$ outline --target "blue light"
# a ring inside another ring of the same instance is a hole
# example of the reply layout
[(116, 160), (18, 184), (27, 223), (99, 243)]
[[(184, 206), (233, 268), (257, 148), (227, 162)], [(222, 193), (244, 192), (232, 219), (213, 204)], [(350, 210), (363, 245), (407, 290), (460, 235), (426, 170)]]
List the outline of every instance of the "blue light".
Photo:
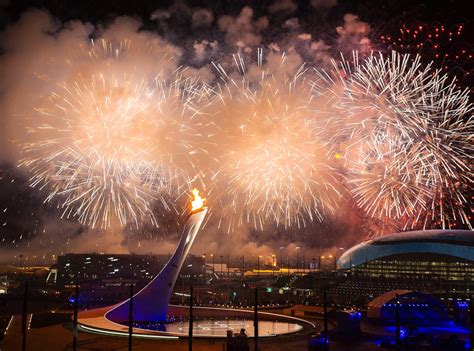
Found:
[(321, 333), (314, 337), (311, 337), (308, 342), (310, 346), (318, 346), (329, 345), (329, 338), (326, 338), (323, 333)]
[(402, 340), (406, 338), (408, 335), (407, 330), (402, 328), (401, 327), (399, 334), (401, 340), (402, 338)]

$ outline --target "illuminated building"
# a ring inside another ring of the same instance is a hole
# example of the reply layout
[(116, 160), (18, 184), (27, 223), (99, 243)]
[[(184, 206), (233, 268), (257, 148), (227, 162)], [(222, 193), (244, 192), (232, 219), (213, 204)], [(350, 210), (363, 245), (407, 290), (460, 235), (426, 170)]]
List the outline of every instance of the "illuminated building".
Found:
[(474, 284), (474, 232), (467, 230), (429, 230), (425, 231), (415, 231), (395, 234), (360, 243), (347, 251), (338, 259), (339, 268), (349, 272), (353, 275), (371, 278), (407, 278), (427, 280), (435, 282), (437, 287), (455, 287), (462, 290), (470, 290)]
[[(149, 282), (163, 267), (170, 257), (169, 255), (146, 255), (124, 254), (102, 254), (90, 253), (88, 254), (68, 254), (58, 257), (57, 268), (57, 283), (61, 285), (74, 285), (76, 282), (81, 283), (95, 281), (104, 281), (112, 284), (124, 279), (145, 282)], [(204, 263), (203, 258), (199, 256), (189, 255), (183, 268), (182, 275), (196, 274), (202, 274)]]

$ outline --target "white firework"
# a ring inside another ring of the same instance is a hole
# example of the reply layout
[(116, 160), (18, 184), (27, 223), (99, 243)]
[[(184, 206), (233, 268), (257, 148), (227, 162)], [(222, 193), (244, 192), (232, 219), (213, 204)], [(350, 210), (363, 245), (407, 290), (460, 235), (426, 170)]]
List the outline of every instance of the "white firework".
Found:
[(115, 217), (123, 225), (129, 222), (149, 221), (156, 224), (152, 205), (158, 200), (169, 210), (188, 182), (188, 171), (193, 168), (193, 155), (202, 151), (195, 128), (200, 124), (196, 104), (206, 89), (190, 78), (184, 78), (182, 69), (168, 75), (157, 69), (157, 75), (151, 77), (133, 67), (124, 71), (120, 59), (130, 50), (130, 45), (120, 45), (120, 49), (114, 49), (106, 42), (102, 42), (102, 49), (98, 50), (94, 45), (90, 53), (92, 68), (76, 74), (68, 81), (60, 83), (35, 111), (42, 122), (29, 129), (30, 140), (22, 145), (25, 158), (20, 162), (31, 170), (31, 186), (48, 189), (47, 201), (57, 198), (64, 206), (64, 215), (77, 217), (80, 222), (92, 226), (109, 227)]
[(473, 107), (469, 100), (468, 90), (460, 91), (454, 81), (449, 81), (447, 76), (431, 69), (430, 65), (422, 67), (419, 56), (413, 57), (392, 52), (391, 56), (386, 57), (381, 54), (374, 54), (360, 63), (355, 53), (351, 62), (344, 60), (334, 63), (334, 69), (330, 72), (318, 71), (320, 80), (314, 84), (315, 96), (327, 98), (333, 110), (333, 116), (330, 123), (333, 134), (330, 139), (343, 151), (348, 170), (348, 180), (358, 204), (372, 216), (398, 218), (404, 222), (405, 227), (425, 227), (429, 225), (448, 227), (458, 220), (470, 226), (467, 193), (472, 190), (472, 163)]
[(338, 181), (338, 173), (326, 157), (326, 143), (320, 137), (321, 126), (317, 122), (318, 110), (312, 99), (310, 83), (304, 78), (307, 72), (304, 64), (288, 74), (291, 69), (285, 61), (286, 55), (272, 57), (275, 69), (265, 68), (262, 52), (259, 51), (258, 64), (247, 68), (241, 55), (234, 56), (236, 71), (228, 73), (220, 66), (215, 65), (223, 82), (216, 87), (217, 96), (213, 106), (217, 112), (215, 122), (217, 130), (215, 155), (218, 161), (213, 178), (216, 188), (211, 194), (222, 209), (222, 220), (230, 231), (234, 225), (250, 224), (259, 229), (269, 222), (278, 224), (304, 226), (307, 221), (322, 220), (329, 213), (333, 213), (337, 206), (337, 199), (341, 193)]

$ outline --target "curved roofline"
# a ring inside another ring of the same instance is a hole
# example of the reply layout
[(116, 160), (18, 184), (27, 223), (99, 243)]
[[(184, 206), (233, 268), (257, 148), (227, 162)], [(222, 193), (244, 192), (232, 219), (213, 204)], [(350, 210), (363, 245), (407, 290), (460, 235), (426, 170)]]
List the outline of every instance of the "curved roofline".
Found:
[(343, 269), (347, 269), (353, 266), (357, 266), (369, 261), (393, 255), (411, 253), (430, 253), (462, 258), (467, 260), (474, 261), (474, 231), (466, 230), (429, 230), (425, 231), (416, 231), (397, 233), (377, 239), (366, 241), (354, 246), (342, 254), (338, 261), (338, 266)]

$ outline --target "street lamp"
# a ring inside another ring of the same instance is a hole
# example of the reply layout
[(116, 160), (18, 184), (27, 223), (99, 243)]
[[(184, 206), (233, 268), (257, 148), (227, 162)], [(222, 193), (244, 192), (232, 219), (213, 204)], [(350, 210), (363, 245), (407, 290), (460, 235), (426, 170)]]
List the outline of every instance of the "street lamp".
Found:
[(289, 277), (290, 274), (290, 255), (288, 255), (287, 260), (287, 268), (288, 266), (287, 271)]
[(257, 280), (259, 284), (260, 281), (260, 258), (263, 256), (259, 255), (258, 254), (257, 263), (257, 273), (258, 278)]
[(336, 259), (336, 255), (332, 256), (334, 255), (329, 255), (329, 258), (333, 259), (333, 270), (335, 271), (337, 267)]
[(214, 262), (214, 254), (211, 254), (212, 262), (212, 269), (213, 275), (215, 273)]
[(231, 296), (229, 295), (229, 291), (230, 273), (229, 267), (230, 265), (230, 256), (228, 253), (227, 260), (227, 285), (226, 283), (227, 290), (226, 288), (227, 292), (227, 296)]
[(220, 256), (221, 261), (220, 272), (222, 277), (223, 273), (223, 255)]
[(272, 259), (272, 277), (274, 276), (275, 262), (275, 255), (273, 254), (271, 255)]
[[(345, 249), (343, 248), (345, 247), (340, 247), (337, 249), (341, 251), (338, 251), (338, 255), (336, 256), (340, 257), (341, 257), (341, 256)], [(336, 258), (335, 256), (335, 269), (337, 269), (337, 265)]]
[(206, 253), (205, 253), (202, 255), (204, 263), (203, 266), (203, 273), (204, 277), (205, 277), (207, 269), (206, 268)]
[(296, 275), (298, 275), (299, 271), (299, 252), (300, 248), (298, 245), (296, 248)]
[(280, 249), (280, 260), (279, 264), (281, 275), (283, 274), (281, 269), (283, 266), (283, 251), (284, 247), (282, 246), (278, 249)]
[(22, 275), (23, 259), (24, 255), (22, 254), (19, 255), (20, 261), (20, 271), (19, 276), (21, 281)]

